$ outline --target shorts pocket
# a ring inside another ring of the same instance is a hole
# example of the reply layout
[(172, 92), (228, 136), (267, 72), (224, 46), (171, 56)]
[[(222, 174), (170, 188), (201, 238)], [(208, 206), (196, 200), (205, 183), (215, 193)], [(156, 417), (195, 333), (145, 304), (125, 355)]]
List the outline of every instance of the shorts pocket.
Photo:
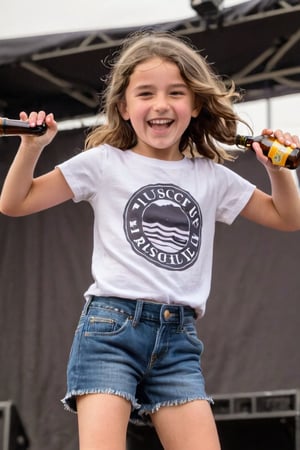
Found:
[(87, 317), (86, 318), (86, 322), (84, 330), (84, 336), (110, 335), (115, 335), (120, 333), (128, 327), (126, 326), (130, 323), (128, 315), (122, 311), (122, 313), (114, 309), (113, 311), (106, 309), (97, 308), (97, 314), (93, 314), (93, 309), (91, 308)]

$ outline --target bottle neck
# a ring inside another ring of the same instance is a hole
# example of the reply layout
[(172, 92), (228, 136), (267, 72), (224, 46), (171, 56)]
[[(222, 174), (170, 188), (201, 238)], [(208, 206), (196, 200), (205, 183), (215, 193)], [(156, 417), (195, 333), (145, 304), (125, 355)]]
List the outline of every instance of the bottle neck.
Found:
[(251, 148), (253, 141), (253, 137), (251, 136), (237, 135), (235, 139), (235, 143), (237, 147), (247, 148)]

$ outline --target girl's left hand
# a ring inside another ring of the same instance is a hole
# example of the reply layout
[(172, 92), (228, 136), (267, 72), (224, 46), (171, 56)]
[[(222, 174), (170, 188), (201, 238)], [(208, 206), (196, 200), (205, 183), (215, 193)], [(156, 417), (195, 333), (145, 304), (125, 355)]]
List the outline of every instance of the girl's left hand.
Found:
[[(282, 144), (286, 146), (290, 146), (293, 148), (300, 147), (300, 138), (296, 135), (292, 135), (288, 132), (283, 132), (282, 130), (278, 129), (274, 131), (270, 129), (263, 129), (261, 133), (262, 135), (266, 135), (274, 137)], [(270, 161), (268, 157), (264, 155), (260, 146), (258, 142), (252, 144), (252, 146), (255, 151), (258, 160), (267, 168), (273, 170), (279, 170), (282, 168), (275, 165)]]

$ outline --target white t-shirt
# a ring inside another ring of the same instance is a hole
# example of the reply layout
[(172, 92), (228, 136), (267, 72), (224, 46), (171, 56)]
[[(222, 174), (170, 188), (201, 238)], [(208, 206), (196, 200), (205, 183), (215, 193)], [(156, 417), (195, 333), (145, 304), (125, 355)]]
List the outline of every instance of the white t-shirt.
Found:
[(91, 295), (102, 296), (113, 296), (132, 299), (143, 299), (165, 303), (188, 305), (195, 309), (200, 318), (204, 313), (206, 302), (210, 291), (215, 225), (215, 221), (231, 224), (250, 199), (255, 186), (229, 169), (206, 158), (185, 159), (178, 161), (167, 161), (150, 158), (137, 154), (130, 150), (123, 151), (108, 145), (102, 145), (81, 153), (58, 166), (74, 194), (74, 202), (89, 201), (94, 211), (94, 244), (92, 260), (92, 273), (94, 281), (84, 295), (88, 299)]

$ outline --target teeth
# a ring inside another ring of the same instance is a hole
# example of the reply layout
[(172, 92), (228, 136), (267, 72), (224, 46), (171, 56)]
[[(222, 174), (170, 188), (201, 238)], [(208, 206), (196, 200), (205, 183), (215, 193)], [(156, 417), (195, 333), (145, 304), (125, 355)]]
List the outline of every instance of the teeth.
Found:
[(151, 125), (164, 125), (169, 124), (173, 121), (169, 119), (155, 119), (150, 121), (149, 121)]

